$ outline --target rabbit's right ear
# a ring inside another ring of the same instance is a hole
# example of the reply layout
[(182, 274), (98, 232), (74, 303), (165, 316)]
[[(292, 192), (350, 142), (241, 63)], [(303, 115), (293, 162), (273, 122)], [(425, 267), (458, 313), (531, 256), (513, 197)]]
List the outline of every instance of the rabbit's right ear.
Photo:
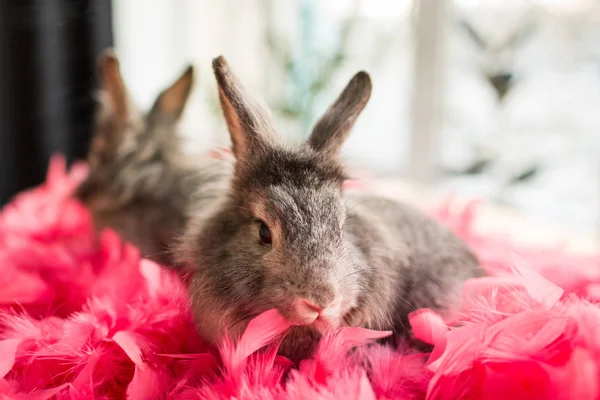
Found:
[(360, 71), (352, 78), (343, 91), (322, 117), (317, 122), (308, 140), (308, 144), (315, 150), (321, 152), (332, 155), (339, 153), (342, 145), (350, 133), (358, 117), (367, 104), (371, 95), (372, 87), (370, 76), (365, 71)]
[(113, 49), (109, 48), (102, 52), (97, 61), (97, 66), (100, 79), (101, 89), (108, 99), (112, 113), (121, 119), (126, 119), (129, 115), (131, 111), (131, 101), (129, 97), (127, 89), (121, 74), (119, 61)]
[(231, 71), (227, 62), (223, 56), (213, 59), (213, 69), (217, 81), (221, 105), (231, 138), (233, 152), (237, 159), (243, 159), (250, 153), (258, 151), (274, 140), (275, 132), (268, 113), (250, 97), (246, 94), (245, 90), (237, 78)]
[(173, 118), (174, 120), (178, 120), (181, 116), (187, 103), (193, 87), (194, 79), (194, 69), (192, 65), (189, 65), (176, 81), (170, 86), (161, 92), (154, 104), (151, 113), (156, 113)]

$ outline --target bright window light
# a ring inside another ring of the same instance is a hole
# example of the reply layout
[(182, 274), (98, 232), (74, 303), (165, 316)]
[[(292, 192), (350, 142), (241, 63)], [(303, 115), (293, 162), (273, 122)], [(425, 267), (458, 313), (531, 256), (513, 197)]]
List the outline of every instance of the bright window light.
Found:
[(368, 18), (395, 18), (403, 16), (409, 13), (412, 10), (413, 0), (361, 0), (359, 4), (361, 14)]

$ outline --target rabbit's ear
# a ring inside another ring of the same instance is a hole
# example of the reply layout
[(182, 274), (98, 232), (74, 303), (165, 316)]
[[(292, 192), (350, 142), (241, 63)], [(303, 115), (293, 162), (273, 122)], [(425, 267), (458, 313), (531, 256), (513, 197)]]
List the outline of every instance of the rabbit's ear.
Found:
[(246, 94), (245, 90), (235, 75), (231, 71), (227, 62), (223, 56), (213, 59), (213, 69), (217, 81), (221, 105), (231, 138), (233, 151), (237, 159), (243, 158), (249, 153), (256, 151), (273, 141), (275, 137), (273, 126), (268, 112)]
[(190, 95), (194, 81), (194, 69), (192, 65), (189, 65), (176, 81), (169, 87), (162, 91), (155, 102), (151, 112), (177, 119), (181, 117)]
[(126, 86), (123, 80), (120, 69), (120, 64), (115, 52), (111, 49), (107, 49), (98, 57), (97, 65), (101, 83), (101, 89), (107, 96), (110, 103), (112, 112), (118, 117), (125, 120), (129, 115), (131, 111), (131, 103)]
[(370, 77), (368, 73), (361, 71), (354, 76), (334, 103), (329, 108), (316, 124), (308, 140), (308, 144), (315, 150), (334, 154), (338, 152), (351, 131), (358, 117), (366, 105), (370, 97), (372, 89), (372, 85)]

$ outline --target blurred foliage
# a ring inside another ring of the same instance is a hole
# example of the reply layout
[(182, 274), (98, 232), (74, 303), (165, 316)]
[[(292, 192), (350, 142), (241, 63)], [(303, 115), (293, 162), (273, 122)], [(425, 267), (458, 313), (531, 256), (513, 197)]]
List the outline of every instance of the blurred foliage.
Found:
[[(369, 40), (367, 49), (357, 45), (357, 37), (368, 22), (359, 13), (359, 0), (349, 0), (351, 6), (345, 16), (335, 22), (333, 27), (327, 24), (330, 29), (324, 41), (323, 32), (316, 32), (316, 28), (323, 27), (317, 20), (317, 11), (323, 11), (316, 0), (301, 0), (294, 2), (299, 6), (294, 17), (298, 19), (298, 31), (294, 32), (276, 27), (273, 19), (280, 15), (273, 15), (273, 0), (264, 0), (262, 4), (264, 18), (266, 25), (264, 36), (268, 57), (265, 61), (264, 69), (269, 73), (266, 84), (267, 100), (274, 114), (297, 126), (301, 132), (307, 133), (315, 120), (315, 113), (325, 111), (316, 109), (316, 103), (330, 90), (340, 72), (359, 51), (361, 62), (366, 61), (371, 66), (385, 65), (384, 59), (390, 54), (390, 47), (399, 37), (397, 29), (386, 30), (375, 24), (368, 27)], [(210, 87), (206, 97), (207, 106), (211, 114), (221, 115), (217, 89)]]
[(480, 32), (475, 27), (468, 19), (465, 15), (457, 14), (455, 22), (467, 35), (486, 61), (488, 63), (487, 68), (481, 68), (481, 73), (494, 90), (500, 104), (502, 104), (508, 94), (518, 82), (515, 78), (514, 63), (514, 59), (518, 50), (523, 47), (534, 34), (538, 32), (539, 25), (534, 15), (535, 8), (530, 7), (523, 14), (511, 30), (507, 30), (505, 36), (501, 42), (491, 42)]
[(282, 70), (284, 79), (282, 95), (272, 104), (274, 111), (286, 119), (299, 122), (306, 132), (313, 119), (315, 99), (329, 88), (330, 84), (340, 69), (348, 60), (352, 33), (358, 18), (355, 11), (350, 13), (342, 19), (337, 28), (335, 44), (329, 47), (325, 48), (314, 45), (317, 40), (313, 31), (315, 17), (313, 8), (316, 3), (308, 1), (301, 3), (299, 15), (300, 21), (300, 46), (294, 46), (289, 38), (285, 37), (277, 31), (272, 23), (268, 23), (266, 34), (266, 40), (270, 55), (274, 61)]

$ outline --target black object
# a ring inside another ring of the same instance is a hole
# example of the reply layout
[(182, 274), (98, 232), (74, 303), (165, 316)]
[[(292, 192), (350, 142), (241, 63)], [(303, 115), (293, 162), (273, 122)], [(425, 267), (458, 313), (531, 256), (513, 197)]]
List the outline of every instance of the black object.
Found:
[(487, 78), (489, 82), (495, 90), (497, 96), (499, 101), (502, 102), (509, 91), (515, 83), (514, 74), (510, 72), (503, 72), (505, 73), (500, 73), (488, 75)]
[(477, 159), (473, 161), (470, 165), (463, 169), (445, 169), (445, 174), (453, 176), (460, 175), (477, 175), (482, 173), (492, 164), (493, 160), (488, 158), (480, 158), (482, 159)]
[(94, 92), (97, 87), (97, 78), (95, 64), (97, 55), (113, 42), (110, 0), (0, 0), (0, 206), (4, 204), (17, 192), (40, 183), (44, 178), (50, 156), (56, 152), (65, 154), (69, 162), (85, 157), (90, 136), (95, 103)]
[(540, 171), (540, 167), (536, 165), (534, 165), (522, 171), (511, 178), (510, 183), (511, 185), (529, 181), (537, 176)]

